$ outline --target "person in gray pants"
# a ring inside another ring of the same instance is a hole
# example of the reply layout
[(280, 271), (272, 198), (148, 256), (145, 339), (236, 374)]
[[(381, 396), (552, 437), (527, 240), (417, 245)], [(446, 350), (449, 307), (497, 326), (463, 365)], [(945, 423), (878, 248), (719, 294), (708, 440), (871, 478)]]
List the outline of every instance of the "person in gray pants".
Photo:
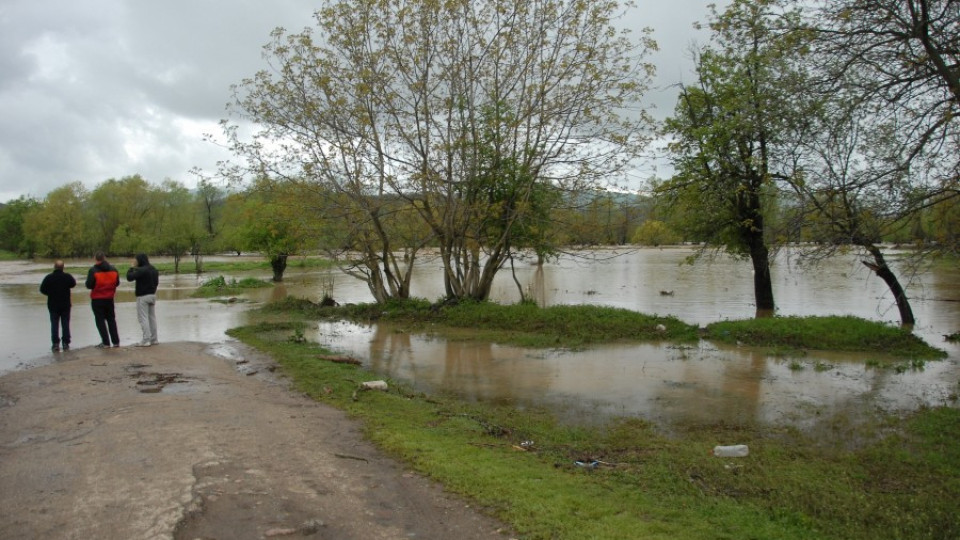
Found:
[(142, 329), (143, 336), (141, 341), (134, 346), (144, 347), (158, 344), (156, 314), (155, 316), (156, 294), (159, 283), (159, 272), (150, 264), (147, 254), (137, 254), (127, 273), (127, 280), (135, 282), (135, 291), (138, 319)]

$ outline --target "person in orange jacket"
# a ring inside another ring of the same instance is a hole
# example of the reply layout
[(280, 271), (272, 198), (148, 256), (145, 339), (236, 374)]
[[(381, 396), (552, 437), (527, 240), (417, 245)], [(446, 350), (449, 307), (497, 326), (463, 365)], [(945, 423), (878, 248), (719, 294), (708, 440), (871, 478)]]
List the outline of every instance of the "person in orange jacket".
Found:
[(119, 347), (119, 338), (116, 320), (114, 299), (116, 291), (120, 283), (120, 278), (118, 270), (108, 262), (103, 252), (98, 252), (95, 256), (95, 264), (89, 269), (85, 284), (90, 291), (91, 304), (96, 326), (101, 338), (101, 343), (96, 346), (99, 348), (104, 348)]

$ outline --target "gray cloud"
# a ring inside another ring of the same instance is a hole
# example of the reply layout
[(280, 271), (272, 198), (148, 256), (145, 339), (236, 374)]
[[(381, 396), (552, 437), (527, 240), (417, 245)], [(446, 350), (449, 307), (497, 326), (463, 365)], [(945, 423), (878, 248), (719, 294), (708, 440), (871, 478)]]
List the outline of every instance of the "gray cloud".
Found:
[[(296, 0), (170, 0), (159, 2), (113, 0), (5, 0), (0, 6), (0, 151), (0, 202), (26, 194), (39, 197), (68, 182), (79, 181), (91, 187), (107, 179), (140, 174), (153, 183), (171, 178), (191, 185), (195, 180), (188, 172), (196, 166), (212, 172), (217, 161), (229, 157), (216, 146), (202, 141), (202, 132), (218, 132), (217, 121), (224, 117), (231, 86), (265, 66), (260, 51), (277, 25), (294, 32), (313, 23), (311, 15), (316, 5)], [(670, 87), (689, 73), (688, 47), (694, 38), (692, 21), (705, 19), (708, 0), (641, 1), (620, 22), (627, 28), (652, 27), (661, 50), (650, 57), (659, 70), (647, 104), (658, 118), (672, 111), (675, 90)]]

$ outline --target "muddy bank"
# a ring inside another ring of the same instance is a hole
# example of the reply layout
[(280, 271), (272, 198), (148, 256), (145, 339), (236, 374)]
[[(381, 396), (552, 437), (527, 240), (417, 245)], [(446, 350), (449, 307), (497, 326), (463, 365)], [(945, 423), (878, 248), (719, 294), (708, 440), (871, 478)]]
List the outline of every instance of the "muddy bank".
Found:
[(357, 425), (339, 412), (289, 391), (286, 382), (271, 371), (271, 361), (243, 348), (215, 355), (201, 343), (177, 343), (147, 348), (83, 349), (67, 352), (55, 364), (0, 376), (0, 538), (84, 539), (88, 538), (247, 539), (282, 537), (339, 538), (444, 538), (479, 539), (508, 537), (503, 526), (384, 456), (362, 439)]

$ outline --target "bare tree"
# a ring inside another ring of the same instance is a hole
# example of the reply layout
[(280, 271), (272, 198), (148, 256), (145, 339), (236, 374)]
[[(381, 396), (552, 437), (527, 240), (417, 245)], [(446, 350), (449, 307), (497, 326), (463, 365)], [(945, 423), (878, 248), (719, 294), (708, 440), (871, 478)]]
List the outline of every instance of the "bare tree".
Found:
[(914, 325), (915, 319), (908, 297), (894, 270), (889, 265), (881, 245), (882, 239), (909, 223), (909, 217), (917, 215), (919, 209), (931, 202), (923, 190), (916, 190), (910, 176), (902, 169), (884, 167), (890, 161), (889, 152), (896, 153), (898, 145), (888, 136), (889, 129), (882, 129), (874, 123), (874, 119), (836, 96), (825, 103), (818, 119), (811, 118), (817, 135), (804, 139), (803, 174), (790, 183), (797, 197), (789, 209), (795, 229), (803, 232), (794, 237), (815, 240), (802, 251), (803, 258), (816, 260), (851, 245), (862, 248), (871, 259), (861, 261), (886, 283), (894, 297), (903, 325)]
[(883, 254), (880, 243), (894, 229), (919, 219), (922, 212), (936, 205), (949, 205), (957, 196), (960, 167), (960, 135), (956, 119), (960, 109), (960, 2), (953, 0), (832, 0), (818, 2), (805, 23), (815, 36), (809, 92), (818, 94), (823, 107), (816, 131), (819, 135), (806, 141), (804, 181), (795, 183), (805, 225), (818, 230), (814, 237), (829, 246), (845, 243), (861, 246), (872, 258), (863, 262), (883, 280), (894, 294), (903, 325), (913, 325), (914, 318), (907, 295)]
[(881, 129), (886, 129), (889, 143), (896, 144), (895, 151), (884, 153), (884, 162), (872, 166), (886, 168), (890, 174), (901, 174), (911, 179), (915, 190), (922, 190), (930, 200), (960, 196), (960, 128), (960, 0), (831, 0), (819, 2), (807, 22), (817, 33), (816, 59), (820, 91), (826, 95), (841, 94), (848, 97), (859, 110)]

